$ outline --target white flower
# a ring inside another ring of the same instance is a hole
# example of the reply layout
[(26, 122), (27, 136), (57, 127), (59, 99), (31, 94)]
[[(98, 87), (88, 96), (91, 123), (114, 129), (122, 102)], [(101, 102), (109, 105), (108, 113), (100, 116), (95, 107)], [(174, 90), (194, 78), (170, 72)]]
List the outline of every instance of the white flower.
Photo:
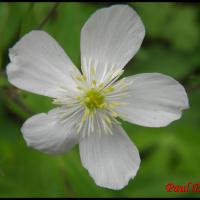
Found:
[(127, 185), (130, 178), (133, 178), (136, 174), (140, 164), (140, 157), (137, 149), (121, 127), (117, 119), (118, 116), (127, 121), (136, 124), (149, 127), (160, 127), (165, 126), (181, 117), (182, 110), (188, 108), (188, 100), (187, 95), (183, 87), (174, 79), (158, 73), (145, 73), (127, 77), (117, 81), (117, 80), (123, 72), (123, 68), (127, 63), (136, 53), (140, 47), (145, 34), (144, 26), (140, 18), (132, 8), (126, 5), (116, 5), (99, 10), (91, 16), (82, 29), (81, 34), (81, 65), (82, 75), (69, 58), (53, 38), (43, 31), (33, 31), (27, 34), (9, 50), (9, 56), (11, 61), (7, 67), (7, 73), (9, 81), (15, 86), (24, 90), (53, 98), (53, 102), (57, 107), (47, 113), (38, 114), (32, 117), (25, 122), (21, 130), (28, 145), (34, 148), (47, 153), (57, 154), (65, 152), (75, 145), (79, 143), (80, 153), (82, 164), (89, 172), (95, 181), (97, 185), (113, 189), (120, 189)]

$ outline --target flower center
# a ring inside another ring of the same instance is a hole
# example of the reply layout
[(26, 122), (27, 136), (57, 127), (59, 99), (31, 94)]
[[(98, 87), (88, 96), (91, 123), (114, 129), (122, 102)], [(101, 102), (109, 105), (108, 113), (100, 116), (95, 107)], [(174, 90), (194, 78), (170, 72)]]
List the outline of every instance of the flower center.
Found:
[(127, 83), (124, 82), (123, 79), (114, 83), (124, 71), (120, 70), (116, 71), (110, 70), (108, 74), (104, 76), (105, 81), (98, 84), (94, 77), (96, 73), (94, 68), (91, 68), (91, 75), (92, 76), (88, 75), (88, 79), (85, 75), (79, 75), (75, 72), (71, 74), (73, 79), (77, 85), (77, 91), (71, 91), (70, 89), (63, 87), (59, 88), (60, 95), (52, 101), (54, 104), (64, 106), (63, 110), (67, 109), (66, 115), (64, 110), (60, 115), (62, 119), (64, 124), (68, 118), (77, 118), (78, 122), (72, 122), (77, 129), (77, 133), (81, 133), (83, 137), (90, 134), (94, 132), (100, 135), (103, 132), (107, 134), (113, 134), (111, 127), (114, 125), (112, 124), (121, 123), (117, 121), (118, 114), (115, 108), (122, 105), (126, 105), (126, 102), (119, 102), (117, 99), (127, 95), (128, 90)]
[(83, 103), (90, 111), (94, 111), (92, 110), (99, 108), (103, 108), (105, 105), (105, 97), (98, 91), (94, 89), (90, 89), (89, 92), (88, 90), (82, 100)]

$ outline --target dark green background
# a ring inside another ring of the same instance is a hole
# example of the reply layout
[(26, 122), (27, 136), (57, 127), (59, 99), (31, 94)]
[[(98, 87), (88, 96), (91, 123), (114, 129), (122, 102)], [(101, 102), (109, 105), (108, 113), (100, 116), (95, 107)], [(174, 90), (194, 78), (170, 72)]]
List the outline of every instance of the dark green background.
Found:
[(190, 108), (184, 112), (182, 118), (163, 128), (146, 128), (124, 122), (123, 126), (140, 151), (142, 161), (141, 166), (135, 179), (131, 181), (127, 187), (119, 191), (114, 191), (98, 187), (82, 166), (79, 157), (78, 146), (68, 153), (60, 156), (50, 156), (27, 147), (20, 132), (20, 128), (26, 119), (36, 113), (45, 112), (52, 108), (51, 99), (19, 90), (9, 84), (5, 75), (5, 68), (8, 61), (8, 49), (27, 32), (40, 28), (48, 32), (61, 44), (76, 65), (80, 68), (80, 32), (81, 28), (91, 14), (98, 9), (113, 4), (111, 3), (61, 3), (51, 12), (52, 8), (55, 7), (55, 3), (0, 3), (0, 130), (0, 197), (87, 197), (159, 197), (200, 196), (200, 193), (191, 192), (187, 193), (167, 193), (165, 187), (167, 183), (183, 184), (200, 182), (200, 80), (200, 4), (166, 3), (129, 3), (140, 15), (146, 28), (146, 37), (140, 50), (127, 66), (125, 75), (147, 72), (160, 72), (174, 77), (184, 85), (188, 92)]

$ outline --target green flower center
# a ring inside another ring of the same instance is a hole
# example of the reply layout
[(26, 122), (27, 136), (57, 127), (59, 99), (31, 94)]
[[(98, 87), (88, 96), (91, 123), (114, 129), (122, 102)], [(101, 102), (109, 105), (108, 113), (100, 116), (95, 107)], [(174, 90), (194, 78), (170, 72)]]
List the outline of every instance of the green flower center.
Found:
[(94, 89), (90, 89), (89, 92), (88, 90), (82, 100), (83, 104), (91, 111), (93, 111), (95, 109), (99, 108), (103, 108), (105, 105), (105, 97), (98, 91)]

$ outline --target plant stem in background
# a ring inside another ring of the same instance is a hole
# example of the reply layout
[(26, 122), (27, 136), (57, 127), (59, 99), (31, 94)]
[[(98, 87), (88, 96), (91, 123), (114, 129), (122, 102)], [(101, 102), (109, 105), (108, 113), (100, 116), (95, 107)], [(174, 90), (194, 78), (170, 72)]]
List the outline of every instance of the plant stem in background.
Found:
[(51, 18), (54, 14), (59, 4), (59, 2), (56, 2), (52, 8), (48, 13), (46, 16), (41, 22), (37, 28), (38, 29), (42, 29), (44, 26)]

